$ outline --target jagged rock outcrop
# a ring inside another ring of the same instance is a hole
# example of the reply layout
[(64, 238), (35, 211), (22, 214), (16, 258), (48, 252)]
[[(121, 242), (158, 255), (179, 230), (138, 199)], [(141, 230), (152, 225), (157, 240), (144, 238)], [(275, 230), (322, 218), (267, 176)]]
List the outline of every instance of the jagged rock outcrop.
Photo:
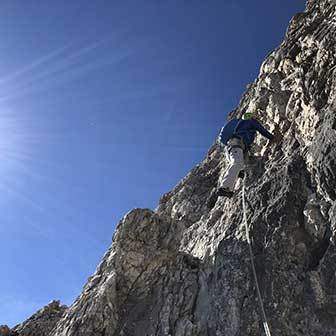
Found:
[[(336, 336), (336, 252), (335, 245), (336, 223), (336, 4), (334, 0), (309, 0), (305, 12), (295, 16), (290, 23), (284, 42), (265, 59), (256, 81), (249, 86), (232, 116), (240, 116), (247, 111), (257, 111), (257, 116), (271, 131), (279, 127), (284, 137), (279, 144), (271, 146), (262, 138), (258, 139), (248, 165), (246, 181), (247, 215), (250, 226), (257, 271), (266, 312), (273, 335)], [(127, 214), (118, 225), (111, 247), (80, 295), (51, 332), (45, 331), (45, 336), (219, 336), (262, 335), (262, 329), (243, 223), (241, 207), (241, 182), (236, 185), (237, 191), (232, 199), (219, 199), (211, 211), (204, 205), (213, 187), (217, 184), (226, 165), (222, 149), (214, 144), (205, 159), (186, 176), (176, 188), (162, 197), (157, 210), (137, 209)]]
[(61, 305), (59, 301), (52, 301), (33, 315), (25, 322), (17, 326), (12, 330), (13, 336), (43, 336), (47, 335), (55, 328), (56, 324), (61, 318), (64, 314), (67, 308), (65, 305)]
[(13, 330), (12, 330), (6, 325), (1, 325), (0, 328), (0, 336), (18, 336), (18, 333)]

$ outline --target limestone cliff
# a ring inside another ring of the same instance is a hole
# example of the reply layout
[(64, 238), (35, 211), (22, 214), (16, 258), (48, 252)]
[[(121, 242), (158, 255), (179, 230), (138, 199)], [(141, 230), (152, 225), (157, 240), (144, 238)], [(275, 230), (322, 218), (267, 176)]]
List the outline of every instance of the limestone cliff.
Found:
[(0, 336), (44, 336), (49, 334), (55, 327), (63, 315), (67, 308), (66, 306), (60, 304), (60, 301), (52, 301), (33, 315), (27, 320), (23, 323), (17, 326), (11, 331), (8, 326), (0, 326)]
[[(258, 139), (247, 169), (246, 185), (247, 209), (259, 282), (272, 335), (336, 336), (336, 251), (335, 247), (336, 221), (336, 2), (332, 0), (309, 0), (305, 12), (296, 15), (291, 21), (283, 43), (267, 57), (261, 67), (259, 76), (249, 87), (231, 116), (240, 116), (246, 111), (257, 111), (257, 117), (272, 131), (278, 126), (284, 136), (278, 145), (269, 147), (263, 138)], [(222, 149), (214, 144), (204, 160), (189, 173), (173, 190), (162, 197), (156, 210), (136, 209), (127, 214), (118, 225), (111, 247), (75, 302), (68, 309), (52, 331), (45, 329), (45, 336), (233, 336), (259, 335), (263, 334), (241, 212), (241, 181), (236, 185), (237, 191), (232, 199), (220, 198), (212, 210), (206, 209), (206, 200), (212, 189), (217, 183), (226, 164)]]

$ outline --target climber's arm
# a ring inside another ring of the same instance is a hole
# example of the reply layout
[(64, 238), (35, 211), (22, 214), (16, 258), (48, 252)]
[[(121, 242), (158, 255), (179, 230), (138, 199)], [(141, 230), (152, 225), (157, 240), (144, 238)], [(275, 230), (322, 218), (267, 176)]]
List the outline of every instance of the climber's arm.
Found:
[(274, 136), (273, 134), (272, 134), (263, 127), (257, 120), (254, 119), (250, 121), (254, 122), (253, 123), (253, 125), (258, 132), (265, 137), (270, 140), (273, 140)]

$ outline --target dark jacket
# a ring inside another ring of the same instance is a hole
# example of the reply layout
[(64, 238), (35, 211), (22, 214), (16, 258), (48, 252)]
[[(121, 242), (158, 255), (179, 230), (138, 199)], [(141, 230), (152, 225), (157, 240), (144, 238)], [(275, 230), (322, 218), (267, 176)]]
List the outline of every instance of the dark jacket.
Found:
[(270, 140), (272, 140), (274, 136), (263, 127), (257, 120), (253, 119), (246, 120), (238, 119), (233, 119), (223, 127), (219, 136), (221, 142), (226, 145), (229, 139), (235, 137), (241, 138), (245, 144), (246, 148), (250, 147), (254, 140), (257, 132), (258, 132), (262, 135)]
[(274, 136), (263, 127), (257, 120), (253, 119), (248, 119), (250, 120), (240, 120), (236, 128), (234, 136), (235, 135), (236, 135), (242, 138), (246, 146), (249, 147), (253, 142), (255, 140), (256, 132), (258, 132), (265, 137), (270, 140), (272, 140)]

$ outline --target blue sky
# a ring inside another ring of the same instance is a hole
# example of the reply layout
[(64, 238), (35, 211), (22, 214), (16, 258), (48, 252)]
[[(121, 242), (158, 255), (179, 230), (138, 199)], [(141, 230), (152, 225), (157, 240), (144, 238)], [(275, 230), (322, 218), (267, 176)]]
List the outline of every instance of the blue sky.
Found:
[(174, 187), (182, 177), (203, 158), (225, 119), (226, 114), (236, 106), (248, 83), (254, 79), (265, 56), (281, 42), (290, 18), (304, 9), (305, 0), (208, 0), (122, 0), (27, 1), (3, 0), (0, 4), (0, 222), (0, 258), (1, 264), (0, 293), (0, 324), (13, 325), (22, 321), (53, 298), (69, 304), (73, 301), (109, 246), (115, 226), (120, 218), (131, 209), (137, 207), (155, 208), (161, 195)]

